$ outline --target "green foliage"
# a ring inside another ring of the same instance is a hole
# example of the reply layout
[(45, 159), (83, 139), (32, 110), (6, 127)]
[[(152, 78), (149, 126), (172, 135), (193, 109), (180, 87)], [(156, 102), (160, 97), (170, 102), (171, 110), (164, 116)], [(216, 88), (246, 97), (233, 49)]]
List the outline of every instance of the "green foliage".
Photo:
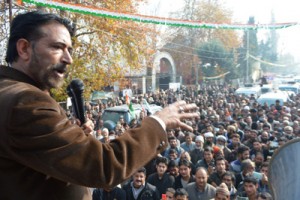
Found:
[(217, 75), (223, 74), (227, 72), (231, 72), (226, 77), (226, 79), (235, 78), (236, 78), (236, 68), (234, 64), (234, 53), (232, 50), (230, 51), (226, 49), (222, 43), (218, 40), (211, 40), (211, 41), (201, 44), (197, 50), (197, 52), (198, 56), (202, 63), (200, 67), (203, 76), (208, 77), (219, 76)]
[[(217, 40), (221, 42), (223, 47), (229, 51), (230, 51), (234, 48), (237, 48), (240, 44), (236, 31), (231, 30), (207, 29), (203, 29), (169, 28), (170, 37), (166, 39), (170, 42), (165, 45), (163, 49), (171, 54), (175, 61), (177, 69), (177, 73), (183, 76), (183, 80), (185, 84), (195, 84), (195, 69), (199, 64), (200, 62), (204, 63), (202, 60), (200, 61), (197, 54), (197, 47), (202, 44), (206, 43), (208, 41)], [(218, 1), (202, 0), (203, 1), (189, 0), (185, 0), (185, 5), (183, 9), (174, 15), (174, 17), (179, 18), (186, 19), (195, 20), (203, 22), (220, 23), (232, 23), (232, 16), (231, 12), (223, 6), (223, 4)]]
[[(153, 47), (156, 42), (156, 38), (157, 34), (152, 25), (114, 19), (101, 18), (92, 16), (79, 14), (61, 10), (44, 8), (38, 8), (31, 4), (26, 4), (22, 6), (14, 4), (13, 8), (16, 14), (17, 12), (35, 9), (40, 9), (63, 16), (72, 20), (76, 25), (76, 32), (73, 45), (74, 52), (73, 57), (74, 62), (69, 68), (68, 76), (63, 87), (52, 91), (53, 97), (58, 101), (65, 101), (67, 97), (66, 92), (66, 88), (72, 79), (79, 78), (83, 80), (85, 85), (85, 91), (84, 95), (87, 99), (93, 90), (98, 90), (104, 86), (111, 85), (116, 81), (123, 80), (126, 73), (133, 70), (138, 70), (146, 67), (144, 63), (151, 64), (154, 52)], [(86, 6), (96, 6), (107, 9), (121, 12), (136, 13), (138, 3), (144, 2), (144, 0), (109, 0), (103, 1), (91, 0), (80, 3)], [(0, 16), (1, 24), (3, 28), (0, 32), (0, 45), (6, 42), (9, 28), (8, 24), (8, 6), (4, 7), (7, 4), (0, 4), (1, 12), (5, 14)], [(71, 0), (70, 3), (78, 3), (78, 0)], [(4, 58), (1, 58), (3, 64)], [(2, 23), (3, 18), (4, 26)]]

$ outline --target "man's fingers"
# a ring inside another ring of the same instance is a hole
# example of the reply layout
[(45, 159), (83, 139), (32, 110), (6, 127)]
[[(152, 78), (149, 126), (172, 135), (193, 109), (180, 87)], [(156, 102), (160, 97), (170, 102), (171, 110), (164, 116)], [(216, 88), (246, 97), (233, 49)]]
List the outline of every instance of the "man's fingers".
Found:
[(180, 128), (185, 130), (190, 131), (192, 132), (193, 130), (193, 128), (185, 123), (184, 122), (180, 122), (179, 125)]
[(198, 108), (196, 104), (187, 104), (183, 107), (184, 109), (184, 111), (197, 110), (198, 110)]
[(175, 106), (177, 109), (179, 113), (186, 112), (188, 112), (192, 110), (198, 110), (198, 108), (196, 104), (186, 104), (186, 102), (184, 101), (180, 101), (176, 103)]
[(187, 119), (196, 118), (200, 117), (198, 113), (181, 113), (179, 114), (180, 116), (180, 120)]

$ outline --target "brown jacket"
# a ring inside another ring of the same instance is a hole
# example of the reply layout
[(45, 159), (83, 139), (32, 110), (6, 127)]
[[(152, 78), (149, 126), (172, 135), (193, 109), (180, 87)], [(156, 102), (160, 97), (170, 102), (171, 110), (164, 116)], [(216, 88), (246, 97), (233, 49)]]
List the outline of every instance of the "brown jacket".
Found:
[(85, 135), (81, 128), (70, 123), (63, 110), (53, 98), (41, 91), (29, 77), (13, 68), (0, 66), (0, 183), (0, 200), (18, 200), (22, 199), (37, 200), (54, 200), (59, 199), (63, 200), (92, 199), (88, 187), (108, 187), (119, 183), (130, 177), (135, 170), (144, 165), (165, 148), (167, 143), (167, 136), (160, 124), (154, 118), (145, 118), (140, 128), (130, 130), (122, 136), (109, 144), (103, 144), (90, 135)]

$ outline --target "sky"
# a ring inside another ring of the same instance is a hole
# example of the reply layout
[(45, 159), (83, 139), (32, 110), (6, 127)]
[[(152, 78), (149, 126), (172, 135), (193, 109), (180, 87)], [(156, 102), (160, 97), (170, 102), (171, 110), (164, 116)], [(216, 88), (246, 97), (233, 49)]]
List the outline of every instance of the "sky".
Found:
[[(239, 23), (246, 24), (250, 16), (255, 16), (256, 23), (265, 24), (269, 24), (271, 20), (271, 13), (273, 10), (276, 22), (277, 23), (296, 22), (300, 22), (300, 8), (299, 4), (297, 0), (220, 0), (224, 4), (226, 8), (230, 9), (233, 13), (233, 18), (234, 22)], [(279, 35), (278, 46), (278, 53), (285, 54), (289, 53), (293, 55), (297, 61), (300, 61), (300, 25), (296, 25), (296, 26), (278, 30), (277, 33)], [(152, 15), (163, 17), (168, 17), (168, 12), (173, 12), (181, 8), (184, 0), (149, 0), (150, 6), (145, 9), (141, 9), (141, 14)], [(266, 31), (262, 30), (258, 30), (258, 36), (259, 40), (265, 38)]]

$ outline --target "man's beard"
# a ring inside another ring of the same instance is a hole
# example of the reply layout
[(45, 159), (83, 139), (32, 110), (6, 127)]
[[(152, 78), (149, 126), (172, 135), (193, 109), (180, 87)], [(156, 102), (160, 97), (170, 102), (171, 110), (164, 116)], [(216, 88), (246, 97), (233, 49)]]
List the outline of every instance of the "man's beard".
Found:
[(32, 73), (35, 79), (41, 88), (49, 90), (53, 88), (58, 88), (62, 86), (64, 81), (64, 77), (66, 76), (60, 77), (56, 76), (56, 72), (58, 71), (63, 73), (65, 74), (67, 68), (65, 64), (61, 63), (59, 63), (50, 67), (46, 68), (40, 68), (41, 66), (37, 57), (34, 53), (33, 55), (33, 59), (31, 63), (30, 64), (31, 73)]
[(216, 146), (217, 146), (221, 149), (223, 150), (224, 149), (224, 145), (220, 144), (216, 144)]

